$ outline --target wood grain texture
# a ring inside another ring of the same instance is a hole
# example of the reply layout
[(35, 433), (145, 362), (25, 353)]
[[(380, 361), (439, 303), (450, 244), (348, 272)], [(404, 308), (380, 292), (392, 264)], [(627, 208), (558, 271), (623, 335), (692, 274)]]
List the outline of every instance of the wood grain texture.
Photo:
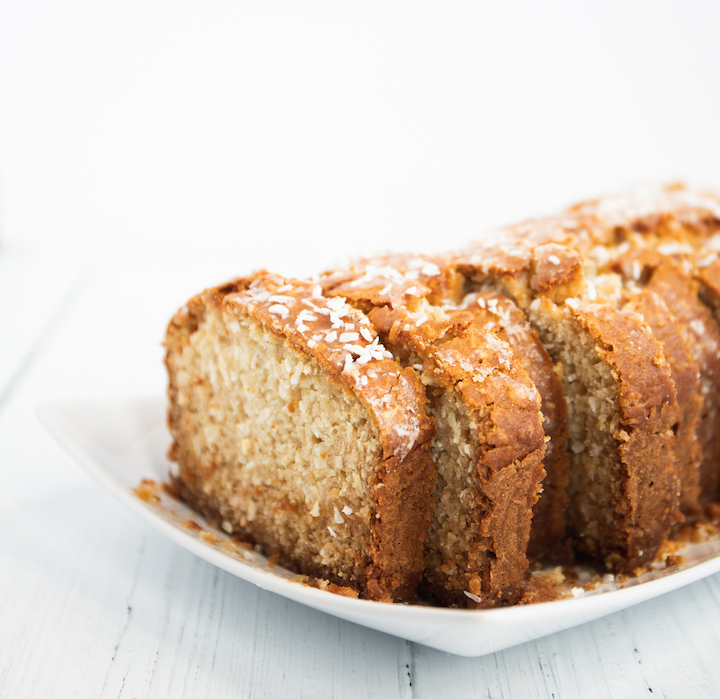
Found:
[[(428, 699), (432, 697), (717, 697), (720, 679), (720, 575), (604, 619), (483, 658), (459, 658), (359, 627), (278, 597), (211, 566), (157, 534), (107, 495), (44, 433), (32, 414), (35, 404), (50, 398), (110, 397), (158, 392), (165, 378), (158, 363), (163, 324), (174, 308), (177, 289), (193, 280), (177, 280), (177, 269), (115, 263), (96, 267), (73, 300), (39, 344), (0, 409), (0, 697), (94, 698), (99, 697), (375, 697)], [(121, 285), (123, 279), (134, 279), (134, 289)]]

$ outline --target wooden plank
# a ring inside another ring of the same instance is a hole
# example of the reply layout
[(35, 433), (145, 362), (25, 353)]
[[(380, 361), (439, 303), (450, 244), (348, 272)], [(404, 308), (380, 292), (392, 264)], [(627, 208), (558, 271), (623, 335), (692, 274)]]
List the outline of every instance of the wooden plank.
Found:
[(717, 662), (720, 652), (720, 631), (716, 623), (720, 616), (720, 574), (642, 605), (594, 622), (485, 657), (476, 659), (457, 658), (418, 646), (414, 651), (416, 699), (437, 696), (444, 690), (448, 696), (474, 696), (498, 698), (525, 697), (659, 697), (716, 697), (720, 673)]

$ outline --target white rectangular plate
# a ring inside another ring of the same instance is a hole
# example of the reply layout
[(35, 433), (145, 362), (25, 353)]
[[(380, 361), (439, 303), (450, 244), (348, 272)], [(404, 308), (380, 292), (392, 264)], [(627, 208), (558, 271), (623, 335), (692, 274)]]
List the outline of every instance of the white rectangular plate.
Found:
[[(146, 502), (132, 493), (144, 477), (158, 482), (166, 480), (171, 465), (164, 456), (170, 440), (165, 425), (165, 402), (159, 398), (105, 402), (68, 403), (45, 405), (37, 409), (40, 420), (61, 445), (106, 489), (131, 510), (166, 537), (209, 562), (245, 580), (290, 599), (355, 623), (444, 651), (465, 656), (481, 656), (593, 620), (679, 588), (720, 570), (720, 541), (692, 545), (682, 552), (688, 563), (680, 567), (656, 572), (628, 582), (621, 588), (597, 590), (571, 599), (532, 605), (475, 611), (412, 605), (392, 605), (343, 597), (295, 582), (296, 576), (280, 567), (268, 566), (266, 558), (255, 551), (245, 551), (229, 544), (230, 539), (223, 532), (212, 530), (217, 538), (199, 536), (210, 526), (181, 502), (163, 493), (160, 505)], [(188, 520), (197, 522), (203, 529), (187, 526)]]

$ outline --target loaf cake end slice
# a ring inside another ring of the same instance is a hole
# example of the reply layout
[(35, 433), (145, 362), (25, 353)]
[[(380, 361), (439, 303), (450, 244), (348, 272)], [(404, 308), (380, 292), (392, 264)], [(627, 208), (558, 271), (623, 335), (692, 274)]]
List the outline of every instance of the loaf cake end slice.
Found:
[(435, 429), (426, 411), (424, 390), (413, 369), (402, 369), (382, 345), (366, 317), (339, 298), (326, 299), (318, 286), (261, 273), (194, 296), (169, 324), (166, 340), (166, 363), (170, 378), (168, 421), (173, 440), (169, 455), (178, 465), (177, 484), (184, 498), (227, 531), (255, 544), (293, 570), (357, 589), (366, 598), (380, 600), (412, 599), (423, 569), (423, 548), (432, 518), (435, 471), (429, 448)]

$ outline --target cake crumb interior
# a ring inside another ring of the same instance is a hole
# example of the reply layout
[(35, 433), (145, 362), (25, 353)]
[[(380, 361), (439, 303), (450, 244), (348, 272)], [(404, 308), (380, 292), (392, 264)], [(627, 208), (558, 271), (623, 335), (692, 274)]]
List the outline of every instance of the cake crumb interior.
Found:
[(373, 510), (370, 480), (382, 456), (378, 430), (361, 401), (332, 379), (319, 363), (251, 319), (209, 307), (182, 353), (174, 355), (179, 404), (189, 406), (182, 416), (187, 451), (195, 454), (196, 467), (187, 479), (213, 501), (228, 504), (221, 513), (225, 530), (247, 535), (270, 550), (294, 551), (293, 558), (307, 570), (324, 566), (336, 570), (339, 577), (353, 583), (368, 564)]

